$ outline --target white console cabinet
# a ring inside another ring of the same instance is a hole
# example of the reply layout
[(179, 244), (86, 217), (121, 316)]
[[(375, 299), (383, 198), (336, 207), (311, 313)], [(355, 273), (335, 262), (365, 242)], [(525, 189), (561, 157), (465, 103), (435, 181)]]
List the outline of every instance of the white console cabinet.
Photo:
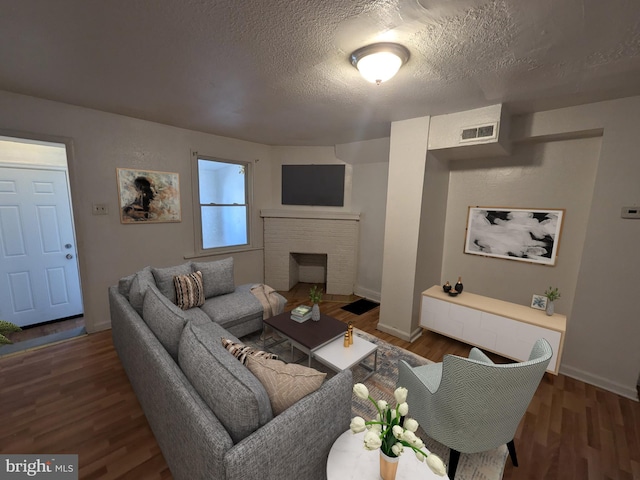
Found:
[(517, 361), (527, 361), (535, 340), (545, 338), (550, 344), (553, 350), (553, 355), (548, 367), (547, 371), (557, 375), (559, 369), (566, 327), (566, 316), (559, 314), (547, 316), (545, 312), (528, 307), (470, 293), (463, 291), (460, 295), (452, 296), (443, 291), (441, 286), (433, 286), (422, 293), (420, 325), (424, 328)]

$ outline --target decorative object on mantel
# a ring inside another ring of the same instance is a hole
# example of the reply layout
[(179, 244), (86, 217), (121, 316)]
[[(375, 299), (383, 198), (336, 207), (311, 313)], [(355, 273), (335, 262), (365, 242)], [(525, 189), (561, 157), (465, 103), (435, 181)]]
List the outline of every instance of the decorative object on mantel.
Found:
[(310, 290), (309, 297), (313, 304), (312, 311), (312, 315), (311, 317), (313, 321), (320, 321), (320, 313), (319, 304), (322, 300), (322, 288), (318, 288), (317, 285), (313, 285)]
[(480, 207), (469, 207), (464, 253), (548, 265), (555, 265), (560, 241), (564, 211), (563, 209), (532, 209), (510, 208)]
[(550, 287), (543, 293), (547, 299), (546, 310), (546, 314), (551, 317), (554, 313), (554, 301), (561, 297), (558, 287)]
[(546, 309), (547, 303), (547, 297), (543, 295), (534, 294), (532, 297), (531, 307), (535, 309), (544, 310)]
[(18, 332), (22, 330), (19, 326), (8, 321), (0, 320), (0, 345), (12, 344), (13, 343), (10, 339), (5, 336), (7, 333), (11, 333)]
[(459, 293), (462, 293), (463, 289), (463, 285), (461, 281), (461, 277), (459, 275), (458, 280), (454, 287), (455, 291)]
[(353, 433), (358, 433), (368, 429), (364, 437), (364, 447), (368, 450), (380, 450), (380, 475), (383, 480), (395, 480), (399, 457), (405, 448), (412, 449), (419, 461), (426, 461), (427, 465), (436, 475), (443, 476), (447, 473), (444, 463), (437, 455), (423, 451), (425, 443), (414, 434), (420, 425), (416, 420), (406, 417), (410, 406), (406, 403), (407, 389), (399, 386), (394, 392), (397, 407), (393, 408), (384, 400), (375, 401), (369, 394), (368, 388), (363, 383), (356, 383), (353, 388), (354, 394), (361, 399), (370, 401), (376, 408), (378, 414), (375, 420), (365, 421), (362, 417), (356, 416), (351, 421), (350, 428)]
[(452, 290), (452, 286), (450, 284), (448, 280), (443, 287), (444, 292), (448, 293)]

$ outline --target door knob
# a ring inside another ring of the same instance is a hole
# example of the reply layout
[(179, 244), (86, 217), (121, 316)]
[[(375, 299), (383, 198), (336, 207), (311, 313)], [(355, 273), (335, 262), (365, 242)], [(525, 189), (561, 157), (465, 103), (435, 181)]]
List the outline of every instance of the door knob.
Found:
[(66, 245), (65, 243), (65, 248), (68, 249), (72, 248), (72, 245), (68, 243)]
[(67, 254), (66, 257), (68, 259), (72, 259), (73, 257), (73, 255), (71, 254)]

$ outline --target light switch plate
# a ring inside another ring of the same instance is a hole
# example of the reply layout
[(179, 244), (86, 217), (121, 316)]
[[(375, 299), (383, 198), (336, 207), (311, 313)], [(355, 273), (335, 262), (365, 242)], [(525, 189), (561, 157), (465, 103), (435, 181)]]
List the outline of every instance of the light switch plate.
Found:
[(640, 219), (640, 207), (638, 206), (625, 206), (627, 207), (622, 207), (621, 217), (625, 219)]

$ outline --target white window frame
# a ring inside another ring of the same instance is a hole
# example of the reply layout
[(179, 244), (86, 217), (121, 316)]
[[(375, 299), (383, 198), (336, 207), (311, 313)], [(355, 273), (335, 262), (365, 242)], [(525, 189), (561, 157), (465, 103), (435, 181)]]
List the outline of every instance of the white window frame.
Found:
[[(192, 154), (192, 181), (195, 242), (195, 250), (196, 256), (207, 256), (239, 251), (243, 251), (252, 249), (252, 228), (253, 178), (252, 164), (248, 161), (225, 159), (218, 157), (202, 155), (194, 151)], [(201, 209), (199, 181), (199, 160), (204, 160), (232, 164), (245, 168), (245, 198), (246, 214), (247, 244), (209, 248), (203, 248), (203, 239)]]

